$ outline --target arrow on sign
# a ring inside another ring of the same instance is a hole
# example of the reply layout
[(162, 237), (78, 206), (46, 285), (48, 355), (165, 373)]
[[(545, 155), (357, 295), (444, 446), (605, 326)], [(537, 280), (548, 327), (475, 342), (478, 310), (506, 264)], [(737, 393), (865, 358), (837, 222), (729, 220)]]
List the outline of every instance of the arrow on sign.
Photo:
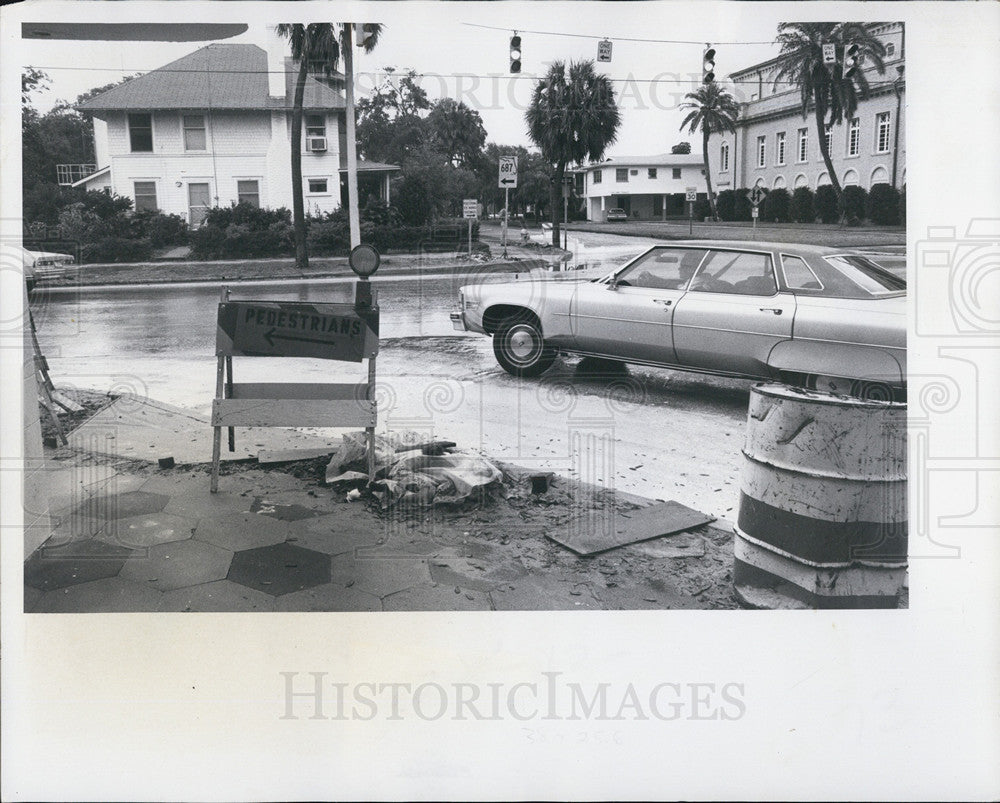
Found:
[(328, 345), (334, 345), (334, 341), (312, 338), (276, 334), (276, 329), (272, 328), (263, 335), (269, 346), (274, 347), (276, 340), (283, 340), (304, 342)]
[(501, 178), (498, 182), (502, 185), (507, 185), (511, 184), (516, 185), (517, 181), (516, 178)]

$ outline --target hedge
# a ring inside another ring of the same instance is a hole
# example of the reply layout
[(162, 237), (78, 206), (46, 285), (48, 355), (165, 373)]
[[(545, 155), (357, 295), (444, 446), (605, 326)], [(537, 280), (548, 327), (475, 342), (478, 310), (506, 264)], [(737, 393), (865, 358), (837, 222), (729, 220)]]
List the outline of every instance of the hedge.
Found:
[(814, 192), (808, 187), (804, 186), (795, 189), (792, 195), (790, 211), (790, 216), (793, 221), (801, 223), (813, 223), (816, 217)]
[(839, 218), (838, 202), (836, 192), (832, 185), (823, 185), (817, 188), (815, 196), (815, 211), (821, 222), (827, 224), (838, 222)]
[(900, 221), (900, 194), (895, 188), (888, 184), (875, 184), (868, 195), (866, 212), (868, 220), (872, 223), (878, 225), (897, 225)]
[(761, 203), (760, 215), (762, 219), (767, 222), (788, 222), (791, 201), (791, 197), (786, 188), (778, 188), (769, 191)]
[(867, 193), (862, 187), (855, 185), (851, 185), (843, 188), (843, 202), (845, 215), (848, 225), (856, 225), (865, 218), (867, 199)]
[(105, 263), (138, 262), (147, 260), (152, 256), (153, 248), (149, 240), (145, 238), (139, 239), (112, 237), (104, 237), (95, 242), (83, 244), (80, 249), (81, 262), (86, 263)]
[(723, 190), (718, 195), (716, 201), (718, 214), (723, 221), (731, 222), (735, 220), (736, 204), (736, 193), (732, 190)]

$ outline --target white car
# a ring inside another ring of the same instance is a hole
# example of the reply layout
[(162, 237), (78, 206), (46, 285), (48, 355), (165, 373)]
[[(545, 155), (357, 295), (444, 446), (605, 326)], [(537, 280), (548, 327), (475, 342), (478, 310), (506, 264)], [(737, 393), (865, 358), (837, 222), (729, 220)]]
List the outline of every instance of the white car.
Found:
[(71, 255), (53, 252), (31, 251), (20, 247), (25, 279), (29, 290), (33, 289), (35, 285), (49, 280), (67, 278), (73, 275), (75, 268), (75, 258)]
[(906, 282), (857, 253), (840, 249), (775, 243), (693, 241), (656, 245), (609, 275), (594, 281), (519, 281), (462, 286), (458, 310), (450, 316), (456, 329), (492, 335), (496, 359), (507, 372), (522, 377), (538, 376), (550, 366), (558, 352), (735, 377), (771, 379), (873, 399), (905, 399), (906, 375)]

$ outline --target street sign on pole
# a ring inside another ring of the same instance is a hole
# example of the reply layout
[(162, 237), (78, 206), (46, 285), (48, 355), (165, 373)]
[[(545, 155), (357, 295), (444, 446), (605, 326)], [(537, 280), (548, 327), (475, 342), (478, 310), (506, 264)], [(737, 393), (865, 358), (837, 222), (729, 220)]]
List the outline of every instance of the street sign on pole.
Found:
[(697, 188), (693, 187), (687, 187), (686, 190), (686, 201), (693, 202), (697, 200)]
[(747, 192), (747, 196), (753, 206), (759, 206), (761, 202), (767, 194), (767, 190), (760, 186), (756, 186)]
[(504, 189), (511, 189), (517, 187), (517, 156), (501, 156), (499, 160), (499, 164), (498, 187)]
[(612, 62), (612, 42), (609, 40), (600, 40), (598, 44), (598, 53), (597, 62)]
[(822, 47), (823, 61), (824, 64), (836, 64), (836, 45), (833, 43), (824, 43)]
[(476, 199), (463, 199), (463, 218), (470, 218), (474, 219), (477, 217), (478, 209), (478, 205)]

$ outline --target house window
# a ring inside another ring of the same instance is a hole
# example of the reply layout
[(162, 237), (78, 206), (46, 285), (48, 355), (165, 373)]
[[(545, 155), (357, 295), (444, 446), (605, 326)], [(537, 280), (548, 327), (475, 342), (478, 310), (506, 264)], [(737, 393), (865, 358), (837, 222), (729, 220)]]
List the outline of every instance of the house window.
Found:
[(602, 182), (602, 170), (593, 170), (593, 183), (598, 184)]
[(628, 168), (617, 168), (616, 171), (616, 182), (628, 182)]
[(832, 148), (832, 137), (833, 129), (832, 124), (827, 124), (825, 128), (825, 141), (827, 153), (830, 153)]
[(156, 185), (155, 181), (134, 181), (135, 211), (154, 211), (158, 210), (156, 192)]
[(656, 179), (657, 177), (657, 169), (655, 168), (648, 168), (648, 178), (651, 179)]
[(322, 179), (308, 179), (308, 192), (311, 194), (326, 194), (328, 191), (328, 180), (324, 178)]
[(238, 202), (250, 204), (250, 205), (260, 208), (259, 183), (257, 180), (239, 180), (237, 183)]
[(859, 153), (860, 131), (860, 118), (852, 118), (849, 123), (848, 138), (848, 156), (857, 156)]
[(673, 168), (672, 171), (672, 178), (675, 179), (680, 179), (681, 177), (681, 168)]
[(806, 162), (808, 158), (808, 129), (804, 128), (798, 129), (798, 162)]
[(757, 136), (757, 167), (762, 168), (766, 166), (766, 136)]
[(779, 132), (776, 134), (775, 151), (775, 161), (776, 165), (785, 165), (785, 141), (786, 137), (785, 132)]
[(310, 143), (310, 139), (314, 137), (326, 137), (326, 121), (324, 115), (316, 114), (309, 114), (305, 116), (306, 151), (311, 151)]
[(722, 142), (720, 149), (720, 172), (728, 171), (729, 167), (729, 142)]
[(890, 57), (894, 55), (895, 49), (894, 43), (888, 43), (886, 46), (886, 56)]
[(130, 140), (130, 148), (132, 152), (153, 152), (152, 123), (151, 113), (143, 113), (141, 114), (128, 114), (128, 124)]
[(891, 125), (889, 112), (883, 112), (876, 115), (876, 151), (879, 153), (885, 153), (889, 151), (890, 147), (890, 135)]
[(206, 136), (205, 115), (183, 115), (184, 143), (184, 147), (186, 151), (206, 151)]

